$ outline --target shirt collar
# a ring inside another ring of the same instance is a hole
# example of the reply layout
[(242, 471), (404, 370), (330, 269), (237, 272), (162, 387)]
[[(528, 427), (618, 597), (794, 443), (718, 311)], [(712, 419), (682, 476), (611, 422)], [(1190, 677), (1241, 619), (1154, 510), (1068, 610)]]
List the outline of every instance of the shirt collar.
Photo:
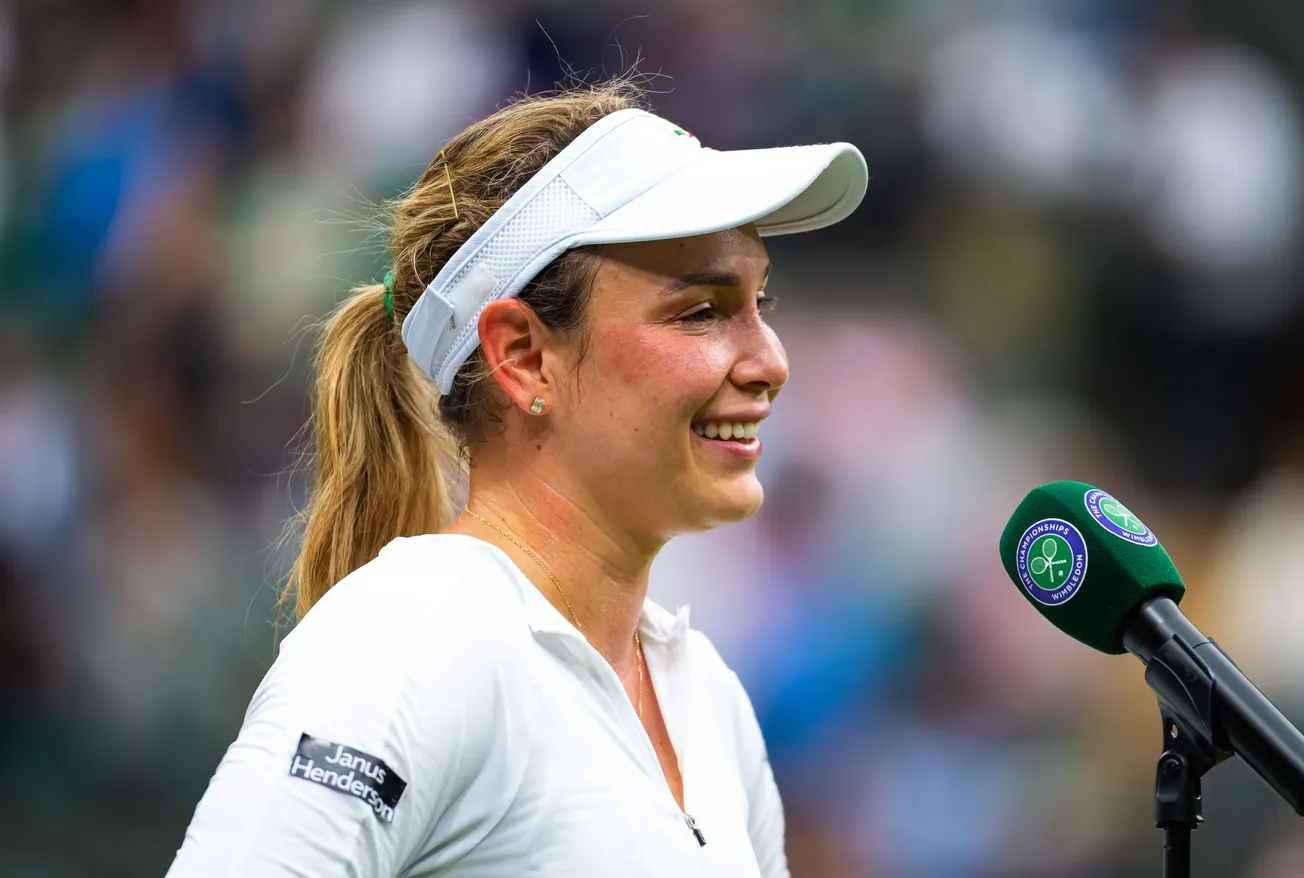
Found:
[(690, 608), (687, 604), (678, 606), (675, 613), (671, 613), (650, 598), (645, 598), (640, 623), (640, 636), (646, 639), (670, 644), (685, 639), (690, 628)]

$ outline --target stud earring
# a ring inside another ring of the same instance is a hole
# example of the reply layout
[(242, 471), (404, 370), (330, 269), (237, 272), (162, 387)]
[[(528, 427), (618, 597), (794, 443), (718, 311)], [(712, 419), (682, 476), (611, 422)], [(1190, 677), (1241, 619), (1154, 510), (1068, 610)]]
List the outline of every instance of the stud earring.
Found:
[(535, 397), (530, 407), (531, 412), (535, 414), (540, 414), (542, 411), (546, 402), (544, 398), (540, 397)]

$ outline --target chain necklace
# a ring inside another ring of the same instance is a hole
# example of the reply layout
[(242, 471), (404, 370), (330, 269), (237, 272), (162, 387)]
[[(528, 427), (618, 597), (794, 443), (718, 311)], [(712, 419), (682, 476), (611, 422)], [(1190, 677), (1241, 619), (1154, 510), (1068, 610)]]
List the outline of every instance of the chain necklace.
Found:
[[(587, 635), (560, 583), (540, 557), (533, 551), (507, 532), (468, 508), (466, 512), (496, 531), (530, 556), (549, 578), (560, 594), (575, 625), (582, 635), (587, 639)], [(634, 633), (634, 639), (636, 650), (636, 662), (639, 674), (636, 711), (641, 723), (643, 716), (644, 659), (639, 633), (636, 626)]]

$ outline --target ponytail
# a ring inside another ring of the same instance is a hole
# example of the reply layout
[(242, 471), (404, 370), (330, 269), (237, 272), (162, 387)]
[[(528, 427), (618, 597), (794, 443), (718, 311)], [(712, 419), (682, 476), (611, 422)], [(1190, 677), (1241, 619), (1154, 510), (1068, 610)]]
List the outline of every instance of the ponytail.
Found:
[(309, 501), (299, 520), (303, 528), (303, 544), (280, 601), (284, 606), (294, 593), (297, 618), (301, 619), (332, 585), (376, 556), (380, 549), (395, 537), (437, 532), (452, 521), (451, 468), (459, 459), (457, 445), (438, 422), (436, 390), (409, 358), (385, 303), (384, 285), (359, 287), (326, 321), (316, 360), (316, 384), (312, 427), (315, 473)]

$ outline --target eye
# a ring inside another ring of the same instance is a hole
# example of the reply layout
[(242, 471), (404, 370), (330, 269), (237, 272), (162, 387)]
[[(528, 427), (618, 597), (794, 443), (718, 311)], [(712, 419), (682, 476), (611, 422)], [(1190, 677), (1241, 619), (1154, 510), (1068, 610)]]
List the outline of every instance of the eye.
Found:
[(757, 301), (757, 308), (760, 313), (767, 314), (771, 312), (776, 308), (778, 301), (777, 296), (767, 295), (761, 295)]
[(698, 310), (690, 312), (680, 317), (678, 322), (689, 323), (702, 323), (709, 322), (719, 316), (719, 312), (713, 305), (706, 305)]

